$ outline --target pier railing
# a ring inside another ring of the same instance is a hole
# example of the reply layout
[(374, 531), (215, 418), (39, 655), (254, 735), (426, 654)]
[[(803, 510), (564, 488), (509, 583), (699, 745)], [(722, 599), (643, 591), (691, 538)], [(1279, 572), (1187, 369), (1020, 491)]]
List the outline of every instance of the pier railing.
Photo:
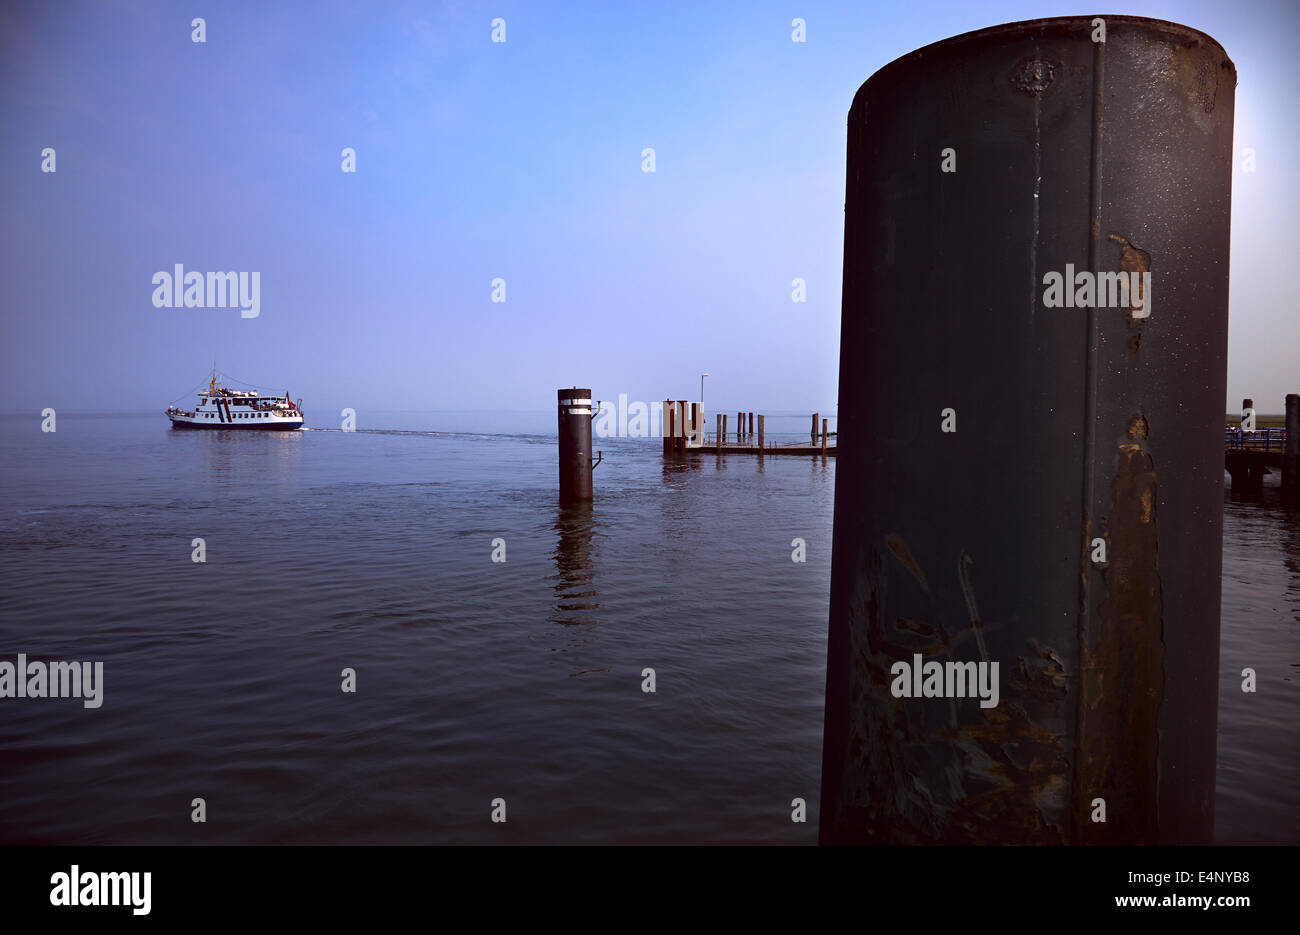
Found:
[(1287, 434), (1285, 428), (1267, 428), (1248, 431), (1225, 426), (1225, 450), (1244, 450), (1281, 453), (1285, 451), (1286, 438)]

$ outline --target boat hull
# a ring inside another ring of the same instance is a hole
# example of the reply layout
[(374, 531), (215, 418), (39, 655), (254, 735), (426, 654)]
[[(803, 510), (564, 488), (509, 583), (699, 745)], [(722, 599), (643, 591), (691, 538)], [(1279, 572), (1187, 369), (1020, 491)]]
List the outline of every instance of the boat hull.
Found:
[(258, 432), (293, 431), (301, 429), (305, 420), (275, 422), (269, 422), (261, 424), (254, 422), (243, 424), (236, 422), (225, 423), (219, 422), (192, 422), (180, 419), (172, 419), (171, 424), (172, 428), (178, 430), (225, 430)]

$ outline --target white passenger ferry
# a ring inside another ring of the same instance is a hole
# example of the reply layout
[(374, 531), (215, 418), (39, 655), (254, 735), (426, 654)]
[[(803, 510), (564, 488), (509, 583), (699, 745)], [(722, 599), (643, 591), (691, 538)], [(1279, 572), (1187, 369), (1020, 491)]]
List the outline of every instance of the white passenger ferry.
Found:
[(171, 405), (166, 412), (174, 429), (239, 429), (283, 431), (300, 429), (305, 424), (300, 400), (296, 404), (291, 401), (287, 392), (284, 397), (268, 397), (249, 391), (239, 391), (217, 386), (214, 374), (206, 391), (199, 392), (197, 405), (192, 412)]

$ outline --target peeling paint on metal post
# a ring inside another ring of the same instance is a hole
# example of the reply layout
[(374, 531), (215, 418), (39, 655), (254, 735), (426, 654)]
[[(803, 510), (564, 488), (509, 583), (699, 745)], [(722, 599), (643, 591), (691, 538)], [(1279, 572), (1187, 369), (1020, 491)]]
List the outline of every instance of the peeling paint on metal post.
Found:
[[(1205, 843), (1212, 838), (1216, 739), (1230, 198), (1235, 67), (1214, 39), (1176, 23), (1105, 16), (1105, 42), (1095, 42), (1092, 16), (999, 25), (928, 46), (885, 66), (860, 88), (849, 113), (838, 452), (820, 826), (822, 843)], [(917, 656), (937, 663), (999, 663), (1000, 700), (990, 708), (969, 697), (894, 697), (894, 666)], [(1044, 298), (1047, 274), (1089, 275), (1096, 289), (1065, 308)], [(1120, 298), (1104, 302), (1106, 279)]]

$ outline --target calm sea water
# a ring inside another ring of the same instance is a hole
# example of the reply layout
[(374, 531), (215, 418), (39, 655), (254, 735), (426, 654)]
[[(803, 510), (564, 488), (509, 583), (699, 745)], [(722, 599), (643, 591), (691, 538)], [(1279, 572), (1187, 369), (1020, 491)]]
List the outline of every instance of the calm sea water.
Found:
[[(656, 442), (604, 439), (593, 508), (558, 507), (552, 414), (363, 413), (363, 431), (280, 433), (171, 432), (160, 415), (60, 415), (56, 434), (42, 434), (35, 415), (0, 415), (0, 657), (104, 660), (105, 705), (86, 711), (78, 701), (6, 701), (0, 709), (0, 841), (51, 843), (290, 842), (816, 842), (834, 463), (808, 458), (702, 458), (689, 465), (663, 463)], [(1296, 682), (1300, 652), (1300, 521), (1267, 489), (1262, 499), (1227, 502), (1217, 837), (1224, 842), (1296, 842), (1300, 801)], [(1248, 664), (1259, 670), (1260, 692), (1243, 696), (1235, 672)], [(808, 823), (790, 822), (792, 798), (808, 800)], [(807, 540), (807, 564), (790, 562), (792, 538)], [(207, 823), (189, 821), (193, 798), (206, 799)], [(343, 668), (356, 670), (357, 693), (340, 692)], [(495, 798), (506, 800), (507, 823), (489, 821)], [(193, 538), (206, 540), (206, 564), (191, 562)], [(491, 562), (494, 538), (506, 540), (506, 563)], [(642, 692), (643, 669), (654, 668), (657, 692)]]

